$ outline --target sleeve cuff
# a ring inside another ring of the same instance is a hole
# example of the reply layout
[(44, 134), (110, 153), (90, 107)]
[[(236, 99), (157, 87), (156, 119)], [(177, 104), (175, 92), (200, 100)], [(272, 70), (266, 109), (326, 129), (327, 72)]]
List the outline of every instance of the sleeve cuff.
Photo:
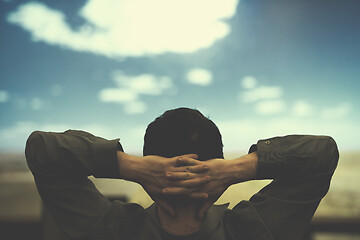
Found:
[(257, 151), (258, 159), (258, 165), (257, 170), (256, 179), (260, 180), (265, 179), (274, 179), (279, 178), (284, 167), (284, 163), (278, 138), (273, 138), (271, 139), (259, 140), (257, 144), (253, 148), (254, 144), (249, 150)]
[(93, 176), (97, 178), (120, 178), (118, 165), (117, 158), (117, 151), (124, 151), (118, 139), (110, 140), (106, 140), (104, 139), (99, 142), (95, 144), (94, 151)]

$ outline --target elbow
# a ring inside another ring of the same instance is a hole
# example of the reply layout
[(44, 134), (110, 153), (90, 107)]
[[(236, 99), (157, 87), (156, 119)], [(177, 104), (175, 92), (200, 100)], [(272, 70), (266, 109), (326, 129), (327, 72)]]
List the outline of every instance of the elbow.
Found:
[(339, 158), (339, 153), (337, 145), (335, 141), (332, 137), (328, 137), (328, 140), (326, 146), (324, 150), (324, 155), (325, 155), (329, 165), (329, 170), (333, 172), (334, 172), (337, 166)]
[(42, 157), (41, 156), (42, 154), (43, 156), (45, 143), (43, 135), (44, 133), (39, 131), (35, 131), (30, 134), (30, 135), (27, 140), (26, 144), (25, 153), (26, 159), (28, 166), (33, 173), (41, 161)]
[(44, 144), (43, 135), (42, 137), (43, 133), (44, 132), (39, 131), (35, 131), (31, 133), (27, 140), (26, 145), (25, 152), (26, 154), (31, 152), (35, 149), (43, 148), (42, 147)]

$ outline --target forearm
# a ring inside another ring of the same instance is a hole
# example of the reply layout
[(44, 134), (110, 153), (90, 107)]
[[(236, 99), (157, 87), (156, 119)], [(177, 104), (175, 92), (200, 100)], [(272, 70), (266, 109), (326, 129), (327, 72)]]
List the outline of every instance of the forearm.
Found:
[(217, 171), (221, 172), (221, 181), (229, 185), (250, 180), (264, 179), (301, 178), (308, 176), (322, 174), (326, 173), (331, 174), (335, 170), (338, 158), (338, 152), (335, 141), (331, 137), (321, 136), (303, 136), (291, 135), (293, 136), (278, 137), (266, 140), (260, 140), (257, 145), (255, 151), (239, 158), (231, 160), (225, 160), (222, 164), (217, 167)]
[(139, 183), (140, 177), (140, 168), (142, 165), (141, 161), (141, 157), (134, 156), (126, 153), (122, 151), (117, 151), (117, 155), (118, 169), (120, 178), (126, 180), (135, 182)]
[(226, 167), (223, 172), (230, 177), (228, 181), (230, 185), (251, 180), (255, 178), (257, 172), (258, 158), (257, 152), (254, 152), (232, 160), (225, 160), (228, 162)]

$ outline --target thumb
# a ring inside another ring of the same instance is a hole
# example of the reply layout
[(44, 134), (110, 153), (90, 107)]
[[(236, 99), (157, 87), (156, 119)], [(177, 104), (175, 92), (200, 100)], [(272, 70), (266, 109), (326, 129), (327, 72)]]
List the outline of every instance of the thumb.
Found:
[(183, 154), (185, 155), (181, 155), (181, 157), (190, 158), (197, 159), (198, 157), (198, 155), (196, 154)]

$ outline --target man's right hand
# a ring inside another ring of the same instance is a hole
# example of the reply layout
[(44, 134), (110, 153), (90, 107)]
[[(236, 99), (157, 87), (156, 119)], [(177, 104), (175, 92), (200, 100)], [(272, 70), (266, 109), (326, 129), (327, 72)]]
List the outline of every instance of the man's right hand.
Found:
[[(234, 178), (230, 171), (232, 171), (231, 166), (231, 161), (222, 159), (214, 159), (202, 162), (202, 165), (207, 167), (209, 170), (205, 173), (209, 180), (208, 182), (201, 187), (200, 191), (205, 193), (212, 199), (217, 199), (231, 184)], [(163, 189), (163, 193), (167, 195), (179, 195), (184, 194), (189, 191), (188, 187), (183, 180), (187, 178), (188, 174), (193, 172), (192, 167), (188, 167), (187, 170), (168, 173), (168, 178), (176, 182), (172, 187), (168, 187)], [(196, 163), (189, 159), (182, 160), (182, 164), (190, 165)]]

